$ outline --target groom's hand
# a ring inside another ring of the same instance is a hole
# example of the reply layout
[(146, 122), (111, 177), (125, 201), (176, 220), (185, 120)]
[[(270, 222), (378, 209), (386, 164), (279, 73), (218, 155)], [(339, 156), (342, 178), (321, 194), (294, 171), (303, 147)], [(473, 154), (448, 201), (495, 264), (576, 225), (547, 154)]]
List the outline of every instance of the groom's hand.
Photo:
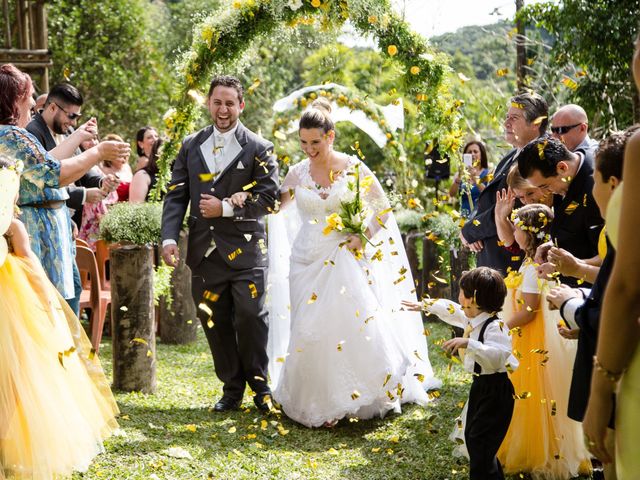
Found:
[(162, 252), (162, 256), (166, 264), (172, 267), (176, 267), (178, 265), (179, 257), (179, 250), (177, 244), (168, 244), (163, 247)]
[(222, 216), (222, 201), (216, 197), (208, 194), (201, 194), (201, 199), (199, 205), (200, 212), (203, 218), (214, 218)]

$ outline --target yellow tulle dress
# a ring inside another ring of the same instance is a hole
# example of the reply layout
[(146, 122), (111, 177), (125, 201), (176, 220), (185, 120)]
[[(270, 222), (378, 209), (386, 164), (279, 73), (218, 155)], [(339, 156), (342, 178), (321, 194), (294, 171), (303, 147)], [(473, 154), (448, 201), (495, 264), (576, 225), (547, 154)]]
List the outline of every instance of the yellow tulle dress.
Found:
[(95, 456), (103, 450), (103, 441), (118, 426), (115, 419), (118, 409), (98, 359), (92, 354), (91, 345), (78, 320), (47, 278), (37, 260), (17, 256), (10, 252), (4, 237), (0, 234), (0, 240), (4, 245), (0, 252), (0, 479), (49, 480), (64, 477), (75, 471), (85, 470)]
[(581, 424), (568, 418), (567, 413), (568, 398), (577, 342), (563, 339), (557, 332), (557, 325), (561, 318), (557, 312), (548, 310), (544, 296), (548, 287), (545, 282), (537, 278), (535, 266), (531, 260), (527, 258), (518, 272), (511, 272), (506, 279), (508, 293), (503, 310), (503, 317), (506, 321), (512, 314), (523, 308), (522, 293), (536, 293), (542, 295), (539, 309), (532, 321), (512, 332), (513, 352), (520, 362), (519, 367), (509, 375), (515, 389), (516, 400), (511, 424), (497, 456), (507, 474), (529, 473), (533, 479), (562, 480), (590, 472), (589, 454), (584, 447)]

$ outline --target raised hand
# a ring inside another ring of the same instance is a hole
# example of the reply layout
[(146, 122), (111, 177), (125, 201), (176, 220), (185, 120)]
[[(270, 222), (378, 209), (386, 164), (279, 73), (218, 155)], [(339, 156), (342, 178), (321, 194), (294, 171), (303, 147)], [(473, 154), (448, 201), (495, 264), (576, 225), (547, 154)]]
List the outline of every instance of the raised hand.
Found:
[(128, 159), (130, 152), (130, 147), (127, 143), (116, 141), (103, 141), (95, 147), (99, 153), (97, 161), (116, 161), (122, 159)]
[(515, 201), (515, 195), (511, 189), (503, 189), (496, 192), (496, 200), (495, 213), (497, 217), (504, 218), (509, 218), (514, 207)]

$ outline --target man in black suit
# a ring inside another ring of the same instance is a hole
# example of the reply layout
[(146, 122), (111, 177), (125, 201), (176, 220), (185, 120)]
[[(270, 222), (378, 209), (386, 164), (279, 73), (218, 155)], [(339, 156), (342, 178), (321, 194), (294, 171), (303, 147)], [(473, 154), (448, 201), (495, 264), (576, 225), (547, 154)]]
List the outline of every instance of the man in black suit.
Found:
[[(79, 91), (71, 85), (65, 83), (54, 86), (49, 93), (41, 113), (36, 113), (26, 128), (55, 158), (62, 160), (74, 156), (82, 143), (86, 141), (94, 142), (97, 136), (97, 124), (94, 118), (74, 130), (81, 113), (80, 111), (83, 104), (83, 98)], [(68, 208), (75, 212), (72, 217), (75, 223), (80, 227), (83, 205), (100, 201), (118, 183), (114, 178), (106, 177), (97, 167), (93, 167), (76, 182), (68, 187), (69, 198), (66, 203)]]
[[(209, 89), (208, 104), (213, 123), (185, 139), (176, 159), (168, 192), (164, 199), (162, 224), (163, 258), (169, 266), (177, 263), (178, 251), (177, 242), (184, 217), (190, 203), (188, 250), (186, 262), (192, 271), (192, 292), (195, 303), (199, 305), (198, 314), (212, 351), (216, 373), (223, 383), (223, 396), (214, 406), (215, 411), (222, 412), (239, 408), (247, 383), (255, 393), (254, 401), (259, 410), (268, 410), (270, 391), (267, 381), (267, 357), (266, 350), (268, 334), (267, 313), (264, 302), (267, 277), (267, 255), (264, 216), (273, 211), (279, 198), (278, 168), (272, 144), (244, 127), (238, 119), (244, 107), (242, 86), (238, 79), (228, 76), (214, 77)], [(235, 193), (248, 191), (252, 194), (243, 207), (233, 207), (226, 199)]]
[[(549, 248), (554, 244), (558, 247), (566, 250), (579, 259), (591, 259), (598, 255), (598, 240), (604, 223), (592, 194), (593, 184), (593, 167), (586, 161), (583, 152), (570, 152), (562, 142), (550, 137), (541, 137), (525, 146), (518, 157), (518, 166), (521, 176), (543, 191), (553, 193), (554, 218), (550, 229), (552, 244), (547, 244), (540, 250), (543, 261), (547, 262), (545, 249)], [(561, 276), (561, 282), (573, 287), (578, 286), (579, 279)], [(541, 265), (540, 271), (548, 271), (553, 265)]]
[(511, 98), (508, 111), (504, 122), (505, 140), (514, 147), (500, 162), (495, 168), (492, 179), (481, 193), (470, 217), (463, 227), (460, 236), (462, 243), (477, 253), (477, 266), (485, 266), (498, 270), (505, 276), (509, 268), (518, 270), (521, 260), (499, 244), (494, 215), (496, 199), (496, 194), (506, 188), (506, 178), (509, 171), (515, 163), (519, 152), (527, 143), (541, 135), (546, 131), (548, 120), (548, 107), (546, 101), (540, 95), (533, 93), (522, 93)]
[(570, 151), (575, 152), (580, 151), (585, 155), (585, 159), (593, 168), (594, 164), (596, 150), (598, 146), (598, 142), (590, 137), (588, 133), (589, 128), (587, 115), (584, 109), (578, 105), (574, 104), (563, 105), (552, 115), (550, 128), (552, 136), (561, 141)]

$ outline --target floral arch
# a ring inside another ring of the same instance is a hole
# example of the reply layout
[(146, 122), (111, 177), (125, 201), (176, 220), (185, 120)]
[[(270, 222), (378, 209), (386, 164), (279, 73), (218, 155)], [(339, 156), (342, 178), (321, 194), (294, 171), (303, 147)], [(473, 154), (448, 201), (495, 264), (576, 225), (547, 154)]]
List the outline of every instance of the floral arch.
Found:
[[(458, 146), (462, 135), (458, 128), (460, 102), (455, 101), (449, 93), (446, 77), (448, 66), (445, 56), (434, 51), (425, 39), (411, 30), (408, 24), (392, 10), (389, 0), (235, 0), (224, 13), (217, 13), (206, 18), (195, 32), (191, 49), (178, 69), (183, 79), (173, 94), (174, 107), (166, 113), (164, 118), (168, 140), (165, 144), (159, 162), (160, 172), (154, 197), (158, 198), (170, 179), (170, 164), (177, 154), (182, 139), (193, 131), (195, 121), (200, 112), (201, 90), (214, 72), (222, 72), (242, 55), (248, 46), (260, 35), (269, 34), (282, 25), (293, 28), (300, 24), (317, 24), (323, 29), (339, 28), (348, 19), (360, 34), (374, 36), (381, 51), (399, 63), (404, 73), (398, 90), (417, 104), (421, 130), (428, 141), (437, 140), (441, 149), (454, 151)], [(390, 147), (399, 152), (398, 144), (390, 142)], [(397, 161), (407, 161), (399, 154)]]

